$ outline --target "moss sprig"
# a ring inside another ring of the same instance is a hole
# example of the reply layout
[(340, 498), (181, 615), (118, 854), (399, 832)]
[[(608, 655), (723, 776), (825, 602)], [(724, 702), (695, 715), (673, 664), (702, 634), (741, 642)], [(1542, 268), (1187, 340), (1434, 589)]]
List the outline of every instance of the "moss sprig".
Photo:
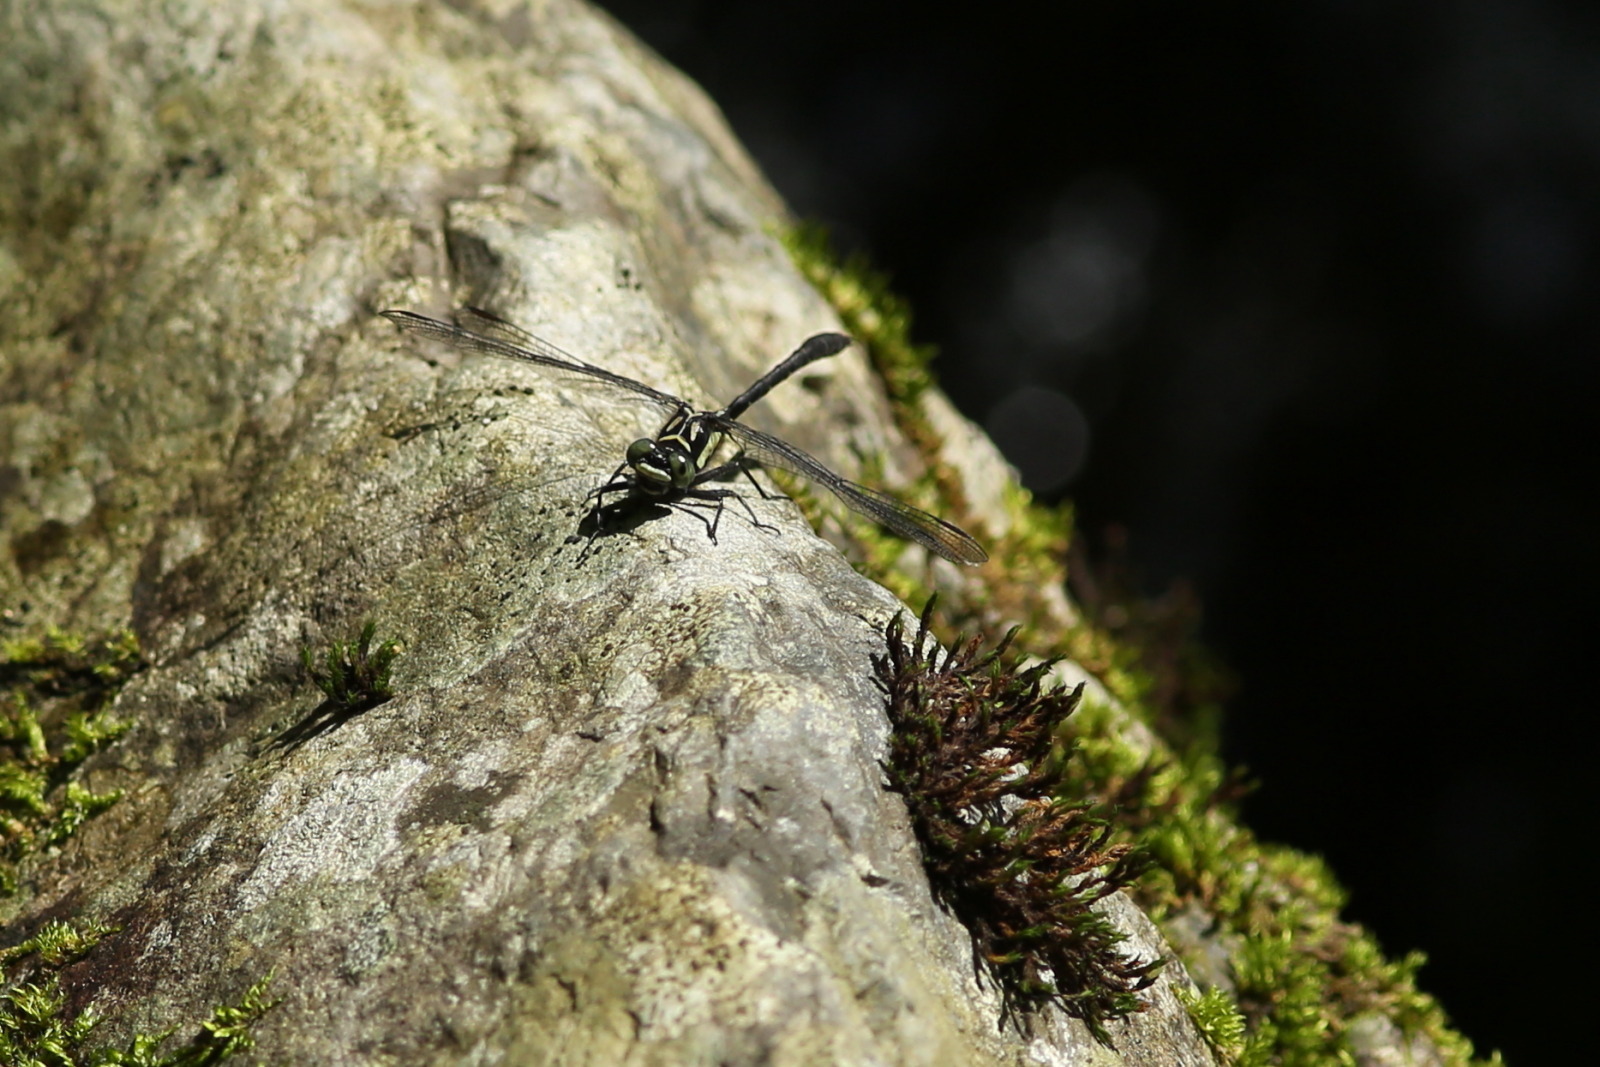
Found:
[(10, 964), (14, 960), (37, 953), (42, 962), (56, 966), (80, 959), (105, 936), (118, 930), (97, 921), (74, 924), (52, 919), (33, 936), (9, 948), (0, 949), (0, 967)]
[(376, 622), (370, 619), (364, 622), (355, 641), (332, 641), (319, 658), (307, 645), (301, 648), (301, 658), (306, 674), (326, 698), (321, 704), (275, 737), (268, 747), (277, 750), (294, 750), (359, 715), (393, 699), (392, 668), (402, 649), (398, 641), (389, 638), (375, 645)]
[(354, 714), (373, 708), (392, 699), (391, 676), (393, 664), (400, 651), (399, 642), (388, 638), (373, 648), (377, 622), (369, 619), (364, 623), (357, 639), (352, 642), (332, 641), (319, 661), (308, 646), (301, 649), (302, 662), (309, 677), (341, 713)]
[(1174, 992), (1187, 1011), (1206, 1041), (1225, 1063), (1234, 1063), (1244, 1049), (1247, 1035), (1246, 1021), (1234, 1000), (1225, 990), (1214, 988), (1199, 992), (1187, 986), (1175, 985)]
[(1074, 748), (1061, 729), (1082, 698), (1082, 689), (1043, 688), (1049, 662), (1022, 669), (1004, 659), (1011, 634), (986, 653), (976, 637), (943, 654), (930, 635), (931, 600), (909, 642), (901, 616), (888, 624), (886, 655), (873, 658), (877, 681), (885, 693), (893, 731), (884, 768), (891, 788), (903, 795), (924, 855), (929, 881), (938, 899), (971, 931), (976, 957), (996, 982), (1008, 1018), (1053, 1004), (1084, 1023), (1099, 1042), (1111, 1044), (1105, 1023), (1145, 1009), (1140, 993), (1153, 982), (1164, 960), (1136, 960), (1119, 949), (1127, 938), (1094, 905), (1135, 881), (1147, 860), (1128, 844), (1113, 842), (1111, 825), (1063, 787)]

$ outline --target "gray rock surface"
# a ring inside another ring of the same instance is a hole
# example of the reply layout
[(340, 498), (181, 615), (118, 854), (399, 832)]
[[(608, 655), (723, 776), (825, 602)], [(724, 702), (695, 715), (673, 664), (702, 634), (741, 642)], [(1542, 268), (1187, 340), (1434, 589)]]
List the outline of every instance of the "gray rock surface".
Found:
[[(784, 210), (700, 92), (591, 8), (575, 2), (381, 5), (125, 2), (8, 4), (0, 264), (5, 525), (0, 591), (23, 624), (136, 625), (153, 665), (120, 700), (136, 729), (90, 765), (91, 783), (129, 796), (66, 846), (0, 914), (23, 930), (48, 917), (97, 916), (123, 928), (69, 974), (69, 986), (107, 1015), (107, 1037), (192, 1024), (270, 970), (282, 1002), (257, 1029), (263, 1063), (1210, 1064), (1171, 986), (1188, 981), (1174, 964), (1111, 1053), (1059, 1016), (1024, 1034), (998, 1027), (994, 995), (974, 981), (967, 935), (932, 903), (901, 803), (880, 784), (886, 721), (868, 666), (899, 603), (866, 581), (781, 498), (729, 509), (712, 544), (700, 516), (676, 510), (576, 543), (586, 493), (614, 468), (626, 441), (655, 429), (655, 410), (592, 383), (412, 345), (374, 312), (486, 303), (594, 362), (701, 401), (725, 400), (809, 333), (838, 326), (770, 233)], [(852, 455), (885, 454), (890, 485), (917, 469), (859, 353), (846, 353), (772, 394), (750, 417), (852, 474)], [(300, 645), (349, 636), (365, 615), (405, 644), (393, 701), (294, 747), (271, 743), (320, 701), (297, 667)], [(1158, 933), (1125, 899), (1109, 902), (1142, 954), (1164, 951)], [(938, 581), (972, 580), (934, 560)], [(991, 450), (967, 466), (999, 469)]]

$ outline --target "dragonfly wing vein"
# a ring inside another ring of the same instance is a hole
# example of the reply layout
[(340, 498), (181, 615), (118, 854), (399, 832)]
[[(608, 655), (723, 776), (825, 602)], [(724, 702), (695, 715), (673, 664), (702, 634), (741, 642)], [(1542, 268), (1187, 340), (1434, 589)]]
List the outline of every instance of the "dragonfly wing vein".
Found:
[(676, 409), (686, 406), (679, 398), (627, 377), (579, 360), (554, 345), (482, 312), (467, 317), (479, 325), (489, 325), (495, 335), (401, 310), (387, 310), (380, 313), (405, 331), (420, 335), (454, 348), (579, 374), (618, 386), (650, 399), (663, 408)]
[(799, 448), (763, 432), (730, 420), (716, 419), (713, 424), (733, 439), (756, 461), (801, 475), (825, 487), (849, 507), (954, 562), (976, 565), (989, 559), (987, 553), (972, 537), (956, 526), (887, 494), (845, 479)]

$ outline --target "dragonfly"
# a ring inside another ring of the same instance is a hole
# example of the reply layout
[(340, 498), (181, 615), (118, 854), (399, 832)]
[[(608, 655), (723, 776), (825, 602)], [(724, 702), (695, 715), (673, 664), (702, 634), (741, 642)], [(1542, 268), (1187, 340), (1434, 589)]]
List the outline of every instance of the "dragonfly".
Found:
[[(651, 401), (668, 414), (657, 434), (632, 441), (612, 477), (588, 495), (603, 509), (606, 494), (621, 493), (630, 499), (669, 503), (687, 498), (718, 501), (734, 495), (730, 490), (705, 488), (705, 484), (742, 472), (749, 476), (749, 462), (793, 472), (825, 487), (846, 506), (952, 562), (974, 565), (987, 561), (987, 553), (972, 537), (955, 525), (881, 492), (848, 480), (794, 445), (737, 421), (748, 408), (803, 367), (844, 350), (852, 340), (839, 332), (814, 334), (720, 410), (699, 410), (679, 397), (582, 360), (547, 341), (479, 308), (463, 307), (450, 323), (406, 310), (390, 309), (380, 313), (403, 331), (462, 350), (574, 373), (619, 387)], [(739, 450), (728, 462), (712, 464), (720, 447), (730, 440)]]

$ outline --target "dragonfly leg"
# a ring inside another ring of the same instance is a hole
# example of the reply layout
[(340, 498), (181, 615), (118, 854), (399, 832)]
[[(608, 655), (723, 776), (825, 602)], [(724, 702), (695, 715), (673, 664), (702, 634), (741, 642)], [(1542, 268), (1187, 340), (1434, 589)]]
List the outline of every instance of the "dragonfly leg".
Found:
[(756, 489), (762, 498), (768, 500), (791, 500), (787, 496), (781, 493), (767, 493), (759, 481), (755, 479), (748, 463), (740, 462), (740, 469), (747, 479)]
[(707, 481), (724, 480), (741, 472), (764, 500), (780, 499), (784, 500), (791, 499), (781, 494), (768, 493), (765, 489), (753, 476), (750, 468), (759, 461), (751, 460), (742, 449), (732, 459), (715, 467), (701, 471), (694, 481), (695, 486)]
[[(668, 502), (638, 494), (631, 494), (618, 501), (595, 504), (580, 523), (577, 531), (567, 539), (570, 544), (582, 539), (585, 543), (578, 562), (586, 560), (601, 537), (630, 530), (646, 520), (648, 512), (654, 510), (657, 515), (663, 514)], [(612, 492), (623, 487), (611, 487)]]
[(636, 488), (635, 482), (624, 475), (629, 465), (625, 462), (617, 468), (606, 482), (586, 494), (585, 499), (598, 500), (597, 507), (604, 507), (604, 494), (618, 492), (633, 492)]
[(745, 511), (752, 525), (759, 529), (775, 532), (777, 528), (761, 521), (741, 494), (730, 489), (712, 489), (692, 488), (684, 491), (683, 497), (673, 502), (673, 506), (686, 510), (691, 508), (712, 510), (713, 514), (709, 520), (697, 510), (693, 513), (706, 525), (709, 538), (714, 544), (717, 540), (716, 533), (728, 499), (736, 500)]

